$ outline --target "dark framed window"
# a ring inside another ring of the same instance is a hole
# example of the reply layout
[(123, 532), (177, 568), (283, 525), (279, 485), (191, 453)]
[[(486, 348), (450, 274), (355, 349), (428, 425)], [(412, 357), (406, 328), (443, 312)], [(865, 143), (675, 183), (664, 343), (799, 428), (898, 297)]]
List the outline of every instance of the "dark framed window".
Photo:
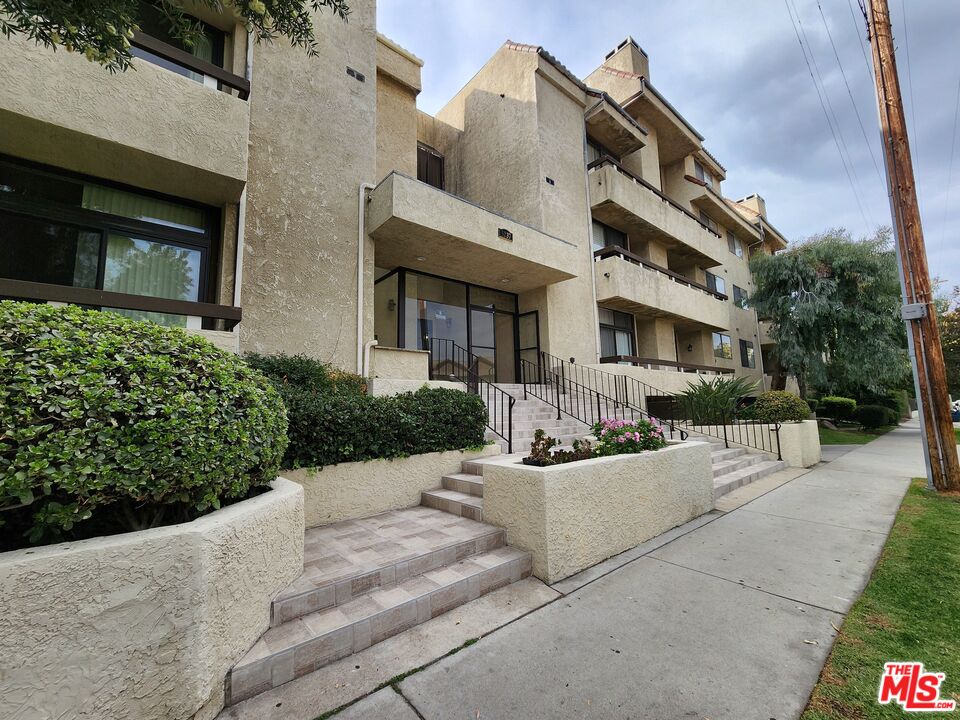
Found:
[[(0, 157), (0, 259), (0, 278), (105, 290), (114, 292), (178, 300), (208, 302), (216, 300), (212, 275), (216, 266), (220, 213), (214, 208), (132, 188)], [(171, 325), (199, 327), (200, 318), (118, 309), (118, 313)]]
[(722, 333), (713, 332), (712, 337), (713, 351), (714, 357), (722, 359), (733, 359), (731, 341), (730, 336)]
[(731, 231), (727, 230), (727, 238), (728, 248), (730, 252), (739, 258), (743, 257), (744, 253), (742, 244), (738, 237)]
[(739, 342), (741, 362), (741, 365), (746, 368), (756, 368), (755, 350), (753, 342), (740, 339)]
[(422, 143), (418, 143), (417, 154), (417, 179), (441, 190), (445, 189), (444, 180), (444, 156), (433, 148)]
[(746, 309), (749, 307), (749, 296), (747, 291), (734, 284), (733, 287), (733, 298), (734, 304), (741, 308)]
[(713, 292), (726, 295), (725, 283), (724, 279), (708, 271), (705, 271), (706, 285)]
[(588, 137), (587, 140), (587, 161), (588, 165), (606, 156), (610, 157), (619, 162), (620, 158), (618, 154), (612, 151), (605, 146), (593, 139)]
[(696, 178), (710, 187), (714, 187), (714, 179), (712, 173), (708, 170), (698, 161), (694, 161)]
[(600, 250), (606, 247), (616, 246), (624, 249), (628, 249), (628, 240), (626, 234), (616, 229), (594, 220), (592, 223), (592, 246), (594, 251)]
[(700, 221), (715, 233), (720, 234), (720, 229), (718, 223), (714, 220), (705, 212), (701, 210), (699, 215)]
[[(139, 16), (137, 23), (144, 34), (220, 68), (224, 67), (225, 32), (194, 18), (190, 18), (200, 29), (199, 40), (192, 45), (188, 45), (180, 38), (173, 34), (169, 21), (153, 4), (141, 1), (138, 8)], [(130, 51), (132, 55), (206, 85), (216, 88), (221, 87), (215, 79), (197, 72), (173, 60), (160, 56), (140, 47), (131, 47)]]
[(636, 355), (636, 344), (633, 315), (604, 308), (598, 308), (601, 348), (601, 357), (607, 357), (621, 355)]

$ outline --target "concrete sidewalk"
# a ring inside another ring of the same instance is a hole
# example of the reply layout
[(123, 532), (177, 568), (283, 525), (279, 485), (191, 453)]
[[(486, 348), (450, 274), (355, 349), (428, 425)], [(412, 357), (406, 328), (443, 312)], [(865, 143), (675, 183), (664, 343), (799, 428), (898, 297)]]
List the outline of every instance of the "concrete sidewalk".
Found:
[(591, 576), (570, 593), (404, 680), (399, 686), (403, 697), (380, 693), (350, 707), (353, 718), (403, 717), (411, 705), (425, 720), (478, 719), (684, 718), (787, 720), (801, 713), (844, 616), (868, 580), (911, 477), (923, 474), (919, 429), (915, 421), (808, 472), (729, 513), (704, 517), (687, 532), (673, 532), (667, 542)]

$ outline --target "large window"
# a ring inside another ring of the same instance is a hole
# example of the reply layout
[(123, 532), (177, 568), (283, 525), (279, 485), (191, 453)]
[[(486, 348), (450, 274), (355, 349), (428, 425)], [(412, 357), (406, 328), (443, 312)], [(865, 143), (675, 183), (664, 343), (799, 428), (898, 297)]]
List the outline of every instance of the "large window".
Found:
[(726, 295), (725, 285), (725, 281), (722, 277), (717, 276), (707, 270), (705, 273), (706, 283), (707, 287), (713, 292)]
[(736, 255), (738, 258), (742, 258), (744, 254), (742, 244), (738, 237), (733, 232), (728, 230), (727, 235), (728, 248), (731, 253)]
[(740, 339), (739, 343), (740, 349), (741, 365), (746, 368), (755, 368), (756, 366), (754, 344), (750, 341)]
[(633, 315), (604, 308), (599, 308), (599, 316), (601, 351), (601, 357), (608, 357), (621, 355), (628, 356), (635, 355), (636, 348)]
[(732, 352), (731, 340), (728, 335), (714, 332), (712, 335), (713, 351), (714, 357), (722, 359), (733, 359)]
[(694, 161), (696, 177), (709, 187), (714, 187), (714, 178), (710, 171), (705, 168), (699, 161)]
[[(170, 199), (19, 164), (0, 158), (0, 278), (99, 289), (121, 293), (187, 301), (211, 301), (209, 275), (213, 264), (213, 237), (219, 224), (216, 210)], [(187, 316), (119, 310), (122, 314), (178, 326), (188, 325)]]
[(720, 228), (717, 222), (708, 215), (703, 211), (701, 209), (699, 216), (701, 223), (708, 227), (711, 230), (719, 235), (720, 233)]
[[(152, 3), (140, 2), (138, 24), (143, 33), (155, 39), (218, 67), (223, 67), (224, 53), (224, 32), (198, 20), (193, 21), (200, 30), (199, 40), (192, 45), (188, 45), (180, 38), (173, 35), (169, 21)], [(214, 88), (219, 86), (216, 79), (202, 74), (172, 60), (162, 57), (142, 48), (133, 47), (129, 50), (134, 56)]]
[(746, 310), (749, 306), (749, 297), (747, 291), (734, 284), (733, 287), (733, 300), (735, 305)]
[(444, 189), (444, 158), (442, 154), (430, 147), (422, 143), (418, 143), (417, 168), (417, 179), (430, 185), (440, 189)]
[(606, 247), (616, 246), (624, 249), (628, 249), (627, 235), (616, 229), (594, 220), (592, 223), (592, 246), (594, 251), (600, 250)]
[(588, 165), (605, 157), (609, 157), (617, 161), (621, 160), (618, 155), (601, 144), (591, 138), (587, 138), (587, 161)]

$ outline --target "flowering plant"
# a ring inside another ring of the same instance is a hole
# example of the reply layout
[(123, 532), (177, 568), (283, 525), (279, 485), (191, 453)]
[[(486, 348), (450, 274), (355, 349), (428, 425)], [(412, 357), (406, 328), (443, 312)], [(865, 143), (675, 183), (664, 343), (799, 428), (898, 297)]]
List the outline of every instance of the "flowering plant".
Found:
[(612, 418), (604, 418), (593, 426), (593, 432), (599, 441), (594, 446), (594, 456), (605, 456), (630, 453), (636, 453), (661, 449), (667, 445), (664, 435), (663, 426), (652, 416), (650, 420), (642, 419), (630, 422), (624, 420)]

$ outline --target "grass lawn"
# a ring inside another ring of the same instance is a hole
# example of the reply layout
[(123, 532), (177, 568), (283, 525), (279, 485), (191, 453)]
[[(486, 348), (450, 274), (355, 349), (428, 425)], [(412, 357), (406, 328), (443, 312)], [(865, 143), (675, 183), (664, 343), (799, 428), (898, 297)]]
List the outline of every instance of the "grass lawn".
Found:
[(865, 444), (893, 429), (893, 426), (873, 430), (851, 429), (842, 429), (834, 430), (820, 426), (819, 429), (820, 445), (855, 444)]
[[(846, 619), (801, 720), (872, 720), (876, 718), (903, 718), (909, 716), (895, 703), (881, 707), (876, 701), (883, 662), (894, 660), (921, 661), (927, 671), (946, 672), (946, 679), (941, 687), (940, 699), (960, 699), (960, 498), (936, 496), (925, 491), (925, 480), (916, 479), (909, 490), (870, 582)], [(929, 717), (953, 717), (956, 713), (917, 713)]]

